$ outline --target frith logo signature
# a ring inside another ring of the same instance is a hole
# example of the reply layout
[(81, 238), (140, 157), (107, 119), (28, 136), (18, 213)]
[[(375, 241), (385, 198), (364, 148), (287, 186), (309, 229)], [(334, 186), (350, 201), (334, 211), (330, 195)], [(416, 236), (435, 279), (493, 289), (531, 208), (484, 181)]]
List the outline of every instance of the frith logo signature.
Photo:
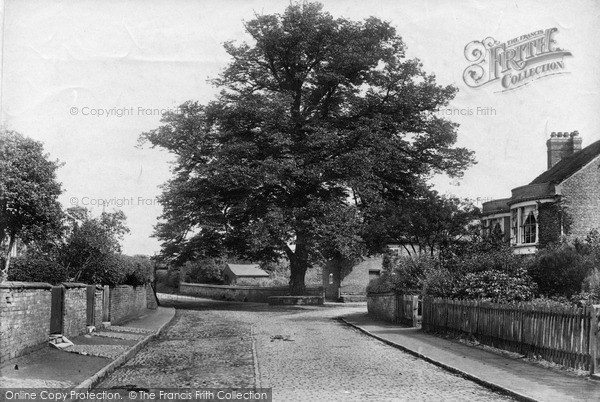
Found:
[(473, 41), (466, 45), (464, 53), (467, 60), (473, 64), (466, 68), (463, 74), (464, 83), (473, 88), (478, 88), (498, 80), (502, 88), (501, 92), (518, 88), (528, 84), (537, 79), (552, 75), (565, 73), (565, 67), (564, 56), (571, 56), (571, 52), (558, 48), (554, 39), (554, 34), (558, 32), (558, 28), (550, 28), (523, 35), (505, 42), (501, 43), (490, 37), (480, 41)]

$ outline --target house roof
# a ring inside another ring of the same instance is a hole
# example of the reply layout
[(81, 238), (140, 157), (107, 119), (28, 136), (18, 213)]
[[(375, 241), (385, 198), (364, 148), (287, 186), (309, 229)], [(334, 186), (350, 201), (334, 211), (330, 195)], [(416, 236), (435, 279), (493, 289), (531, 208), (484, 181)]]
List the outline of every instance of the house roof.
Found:
[(556, 184), (560, 183), (578, 171), (594, 159), (600, 155), (600, 141), (596, 141), (582, 150), (563, 158), (555, 165), (550, 169), (543, 173), (533, 180), (530, 184), (536, 184), (549, 183)]
[(265, 271), (259, 268), (259, 264), (231, 264), (227, 263), (228, 267), (233, 273), (235, 275), (239, 277), (269, 277), (269, 274)]

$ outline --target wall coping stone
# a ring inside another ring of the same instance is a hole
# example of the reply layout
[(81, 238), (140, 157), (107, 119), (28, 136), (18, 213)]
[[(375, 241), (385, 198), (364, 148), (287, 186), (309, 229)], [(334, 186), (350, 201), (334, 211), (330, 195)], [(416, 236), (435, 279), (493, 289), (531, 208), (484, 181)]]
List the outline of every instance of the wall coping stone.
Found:
[(83, 288), (88, 286), (88, 285), (83, 283), (69, 282), (62, 282), (61, 285), (68, 289), (73, 288)]
[(27, 282), (11, 281), (8, 281), (0, 283), (0, 289), (46, 289), (50, 290), (53, 286), (51, 284), (42, 282)]

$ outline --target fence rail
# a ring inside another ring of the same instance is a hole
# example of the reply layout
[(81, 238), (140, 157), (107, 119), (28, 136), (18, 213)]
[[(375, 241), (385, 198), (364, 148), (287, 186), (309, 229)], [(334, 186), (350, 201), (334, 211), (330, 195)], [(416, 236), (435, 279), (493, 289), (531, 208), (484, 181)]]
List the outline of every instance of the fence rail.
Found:
[(591, 342), (596, 342), (595, 335), (591, 330), (592, 316), (592, 307), (538, 307), (525, 303), (507, 305), (478, 301), (453, 300), (427, 297), (423, 301), (423, 309), (422, 326), (424, 330), (438, 332), (468, 334), (484, 344), (529, 356), (536, 356), (572, 368), (593, 371)]

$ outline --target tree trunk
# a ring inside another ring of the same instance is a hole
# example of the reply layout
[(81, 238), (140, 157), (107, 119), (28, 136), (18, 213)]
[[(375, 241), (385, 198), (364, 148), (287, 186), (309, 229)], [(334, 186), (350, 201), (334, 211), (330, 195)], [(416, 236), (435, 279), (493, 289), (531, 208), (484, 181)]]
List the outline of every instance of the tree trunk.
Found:
[(11, 234), (6, 255), (5, 264), (3, 268), (0, 272), (0, 283), (4, 282), (7, 280), (8, 276), (8, 271), (10, 263), (12, 247), (13, 249), (15, 241), (15, 236)]
[(308, 268), (308, 251), (303, 241), (301, 236), (297, 236), (296, 247), (293, 255), (290, 259), (290, 291), (292, 295), (304, 295), (306, 290), (305, 279), (305, 275)]

